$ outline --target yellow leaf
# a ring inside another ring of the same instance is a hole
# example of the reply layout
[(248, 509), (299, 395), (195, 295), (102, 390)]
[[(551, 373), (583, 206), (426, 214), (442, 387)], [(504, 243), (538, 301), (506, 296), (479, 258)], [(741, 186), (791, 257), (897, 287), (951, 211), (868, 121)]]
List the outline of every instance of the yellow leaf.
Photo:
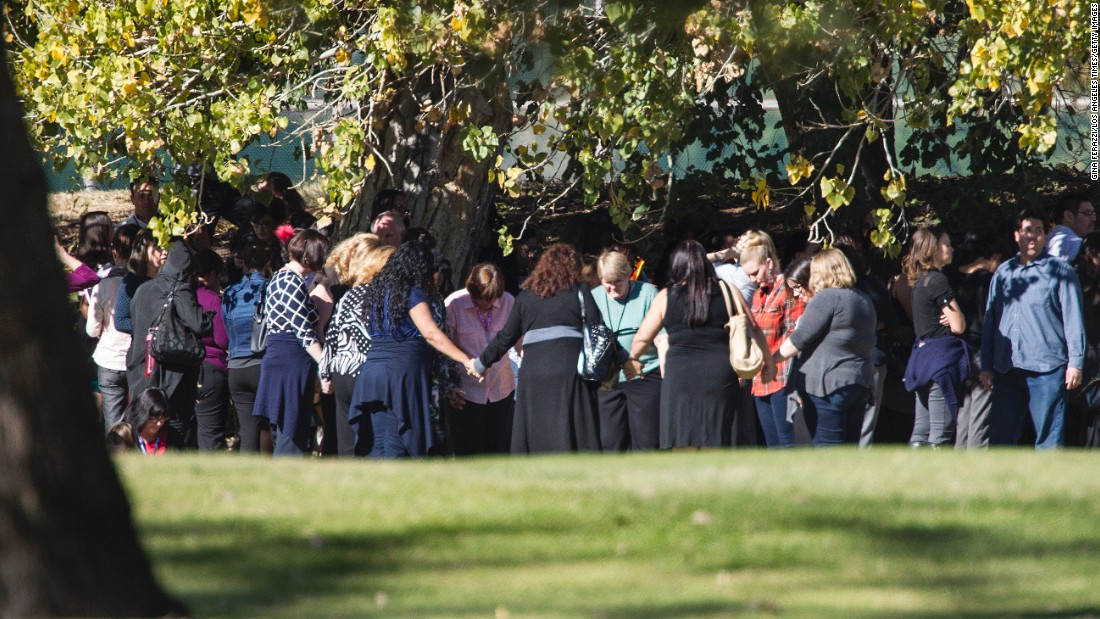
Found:
[(335, 56), (337, 63), (342, 64), (347, 64), (350, 60), (350, 55), (345, 49), (341, 48), (336, 51)]
[(367, 157), (364, 163), (364, 167), (365, 167), (368, 173), (372, 172), (376, 166), (376, 161), (374, 155), (370, 153)]

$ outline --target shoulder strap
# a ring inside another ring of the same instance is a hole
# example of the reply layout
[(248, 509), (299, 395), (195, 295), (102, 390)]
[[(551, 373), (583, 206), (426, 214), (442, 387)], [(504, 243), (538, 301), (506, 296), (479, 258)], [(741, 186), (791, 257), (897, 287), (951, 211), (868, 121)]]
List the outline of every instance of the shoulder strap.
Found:
[(587, 322), (586, 318), (585, 305), (583, 295), (583, 290), (579, 284), (577, 287), (577, 293), (580, 305), (581, 316), (582, 320), (582, 324)]
[(734, 317), (735, 313), (731, 304), (731, 299), (732, 293), (729, 289), (727, 284), (722, 280), (719, 279), (719, 286), (728, 314), (731, 319)]

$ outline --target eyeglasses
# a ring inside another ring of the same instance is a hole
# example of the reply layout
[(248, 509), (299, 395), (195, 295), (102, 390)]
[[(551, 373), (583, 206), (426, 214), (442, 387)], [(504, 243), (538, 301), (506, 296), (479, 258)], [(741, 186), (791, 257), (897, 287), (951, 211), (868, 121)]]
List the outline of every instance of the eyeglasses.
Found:
[(1077, 211), (1077, 214), (1090, 218), (1094, 218), (1098, 215), (1097, 214), (1094, 209), (1093, 211)]

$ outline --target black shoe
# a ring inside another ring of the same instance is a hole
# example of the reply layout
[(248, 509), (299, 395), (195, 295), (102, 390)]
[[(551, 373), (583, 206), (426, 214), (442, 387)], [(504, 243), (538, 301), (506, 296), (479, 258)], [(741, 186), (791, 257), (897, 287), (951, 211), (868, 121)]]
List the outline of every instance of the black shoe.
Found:
[(925, 447), (930, 446), (930, 443), (923, 441), (911, 441), (909, 444), (910, 448), (915, 449), (919, 449)]

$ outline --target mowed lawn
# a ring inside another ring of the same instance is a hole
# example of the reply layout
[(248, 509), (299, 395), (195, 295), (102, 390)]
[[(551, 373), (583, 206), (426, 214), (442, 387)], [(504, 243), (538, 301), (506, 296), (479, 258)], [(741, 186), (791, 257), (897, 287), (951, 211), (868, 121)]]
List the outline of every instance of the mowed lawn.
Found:
[(960, 453), (877, 448), (866, 452), (852, 450), (767, 452), (745, 450), (612, 456), (570, 456), (378, 463), (367, 461), (277, 461), (237, 456), (119, 457), (118, 465), (131, 495), (138, 526), (163, 584), (201, 616), (564, 617), (715, 617), (748, 614), (792, 616), (1100, 616), (1100, 454), (1081, 452), (1037, 453), (1025, 450)]

